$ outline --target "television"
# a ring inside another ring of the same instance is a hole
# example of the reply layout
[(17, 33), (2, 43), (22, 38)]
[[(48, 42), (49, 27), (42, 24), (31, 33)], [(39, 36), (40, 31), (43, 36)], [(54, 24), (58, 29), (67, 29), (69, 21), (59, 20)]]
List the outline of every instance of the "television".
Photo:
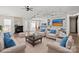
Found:
[(19, 25), (15, 26), (15, 33), (18, 33), (23, 32), (23, 26), (17, 26)]

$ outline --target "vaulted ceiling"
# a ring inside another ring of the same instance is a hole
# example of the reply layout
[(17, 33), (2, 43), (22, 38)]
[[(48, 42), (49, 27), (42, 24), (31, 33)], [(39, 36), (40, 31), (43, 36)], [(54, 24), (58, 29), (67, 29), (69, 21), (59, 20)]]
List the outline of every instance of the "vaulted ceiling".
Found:
[(24, 6), (0, 6), (0, 15), (13, 16), (26, 17), (30, 17), (28, 18), (33, 17), (44, 17), (53, 16), (60, 17), (64, 17), (68, 14), (72, 14), (79, 13), (79, 6), (31, 6), (32, 9), (33, 7), (33, 11), (26, 11), (24, 8)]

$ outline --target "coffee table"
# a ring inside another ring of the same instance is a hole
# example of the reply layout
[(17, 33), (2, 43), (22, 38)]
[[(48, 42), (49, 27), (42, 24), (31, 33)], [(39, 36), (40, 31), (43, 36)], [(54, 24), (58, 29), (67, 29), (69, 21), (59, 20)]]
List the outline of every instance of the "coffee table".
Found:
[(42, 36), (40, 35), (29, 35), (31, 36), (26, 36), (26, 42), (30, 43), (33, 47), (34, 46), (37, 44), (42, 43)]

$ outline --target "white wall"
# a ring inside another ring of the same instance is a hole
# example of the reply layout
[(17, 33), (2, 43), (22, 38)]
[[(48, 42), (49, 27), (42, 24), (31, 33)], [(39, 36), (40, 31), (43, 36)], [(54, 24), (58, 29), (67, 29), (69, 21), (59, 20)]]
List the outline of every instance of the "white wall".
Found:
[(0, 16), (0, 25), (3, 25), (3, 18), (4, 17)]
[(25, 20), (24, 18), (23, 23), (24, 29), (23, 27), (24, 31), (25, 32), (29, 31), (30, 27), (30, 21), (29, 20)]
[(70, 25), (69, 19), (70, 15), (67, 15), (66, 22), (67, 22), (66, 26), (67, 24), (66, 29), (67, 35), (68, 35), (70, 31), (70, 27), (69, 23)]
[(14, 17), (14, 24), (17, 25), (23, 25), (23, 19), (20, 17)]

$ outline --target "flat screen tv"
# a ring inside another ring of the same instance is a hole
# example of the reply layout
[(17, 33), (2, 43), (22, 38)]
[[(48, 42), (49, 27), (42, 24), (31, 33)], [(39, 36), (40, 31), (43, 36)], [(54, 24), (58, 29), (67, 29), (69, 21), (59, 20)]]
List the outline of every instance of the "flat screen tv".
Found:
[(15, 26), (15, 33), (18, 33), (23, 32), (23, 26)]

